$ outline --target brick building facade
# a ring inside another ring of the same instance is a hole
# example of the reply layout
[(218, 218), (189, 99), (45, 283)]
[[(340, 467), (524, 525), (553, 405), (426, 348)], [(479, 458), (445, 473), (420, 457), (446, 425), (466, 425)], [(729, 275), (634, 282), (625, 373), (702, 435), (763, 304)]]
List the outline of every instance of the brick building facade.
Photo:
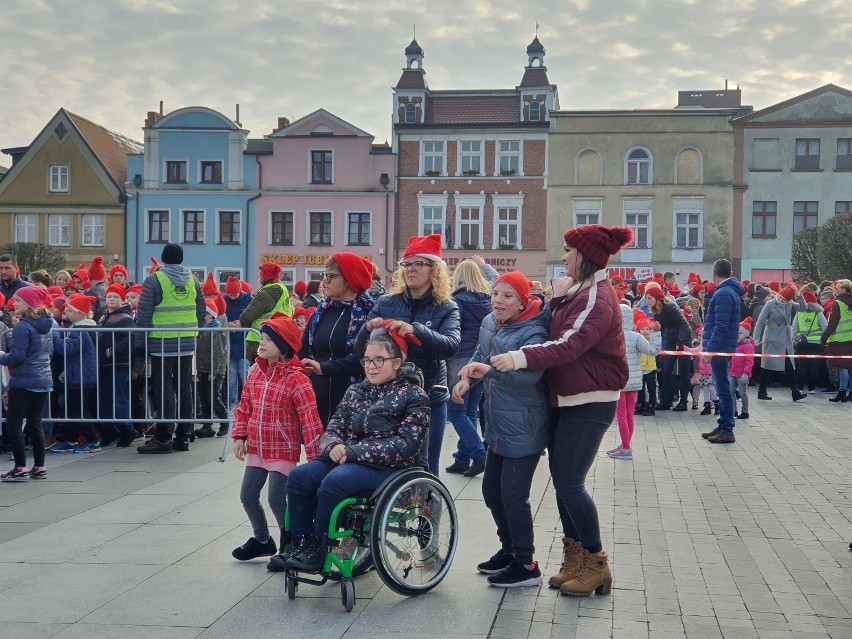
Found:
[(406, 66), (394, 90), (393, 105), (394, 148), (398, 158), (398, 212), (395, 244), (399, 255), (411, 236), (438, 232), (444, 239), (444, 256), (450, 268), (472, 254), (480, 254), (501, 273), (516, 268), (532, 279), (543, 279), (546, 272), (545, 226), (547, 210), (549, 111), (559, 108), (556, 86), (549, 83), (543, 62), (545, 50), (537, 38), (527, 48), (528, 61), (520, 85), (512, 89), (482, 90), (432, 90), (426, 84), (422, 49), (414, 40), (406, 49)]

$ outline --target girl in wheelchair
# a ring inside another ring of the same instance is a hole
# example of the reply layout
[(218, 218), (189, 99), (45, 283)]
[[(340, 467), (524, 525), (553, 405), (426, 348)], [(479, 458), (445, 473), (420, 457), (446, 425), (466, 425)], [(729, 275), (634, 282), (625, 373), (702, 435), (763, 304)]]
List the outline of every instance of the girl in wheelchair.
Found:
[(365, 370), (366, 379), (349, 387), (320, 441), (320, 457), (292, 470), (287, 487), (287, 495), (290, 529), (293, 536), (293, 546), (286, 563), (287, 567), (304, 572), (317, 572), (322, 569), (325, 556), (322, 536), (328, 531), (332, 511), (341, 500), (365, 492), (372, 492), (392, 473), (415, 464), (430, 418), (429, 400), (421, 385), (422, 379), (416, 367), (404, 361), (408, 345), (399, 335), (383, 333), (373, 335), (367, 343), (361, 363)]

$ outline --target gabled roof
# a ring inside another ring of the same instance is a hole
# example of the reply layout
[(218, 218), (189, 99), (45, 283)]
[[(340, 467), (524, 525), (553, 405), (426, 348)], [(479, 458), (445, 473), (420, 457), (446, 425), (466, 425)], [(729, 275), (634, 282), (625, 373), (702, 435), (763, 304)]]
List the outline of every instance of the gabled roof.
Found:
[(143, 153), (144, 149), (142, 144), (110, 130), (73, 113), (65, 111), (101, 163), (119, 187), (123, 188), (127, 178), (127, 155)]
[(437, 94), (433, 93), (428, 99), (426, 113), (426, 124), (463, 124), (486, 123), (511, 123), (520, 122), (520, 104), (518, 94), (514, 92), (506, 95), (468, 95), (457, 96)]
[(733, 124), (743, 124), (754, 121), (766, 116), (810, 99), (829, 93), (835, 93), (844, 97), (852, 99), (852, 91), (836, 85), (829, 83), (811, 91), (799, 95), (771, 106), (758, 110), (739, 118), (733, 120)]
[(546, 67), (526, 67), (520, 86), (520, 88), (535, 87), (549, 87), (550, 83), (546, 71)]
[(352, 135), (360, 137), (368, 137), (372, 140), (374, 136), (331, 113), (321, 108), (308, 115), (301, 118), (295, 121), (289, 125), (277, 131), (269, 137), (274, 138), (284, 137), (291, 135), (297, 130), (314, 121), (326, 119), (343, 128), (348, 130)]

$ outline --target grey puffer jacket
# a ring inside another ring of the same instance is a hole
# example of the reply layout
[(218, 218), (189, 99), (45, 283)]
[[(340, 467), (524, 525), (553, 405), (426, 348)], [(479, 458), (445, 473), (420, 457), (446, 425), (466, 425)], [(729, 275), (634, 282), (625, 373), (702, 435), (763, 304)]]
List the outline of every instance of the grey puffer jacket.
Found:
[[(499, 372), (493, 366), (481, 383), (485, 383), (485, 438), (489, 449), (504, 457), (517, 458), (539, 454), (547, 446), (548, 424), (548, 395), (543, 377), (544, 369), (532, 370), (519, 369), (507, 372)], [(519, 349), (524, 345), (541, 344), (548, 340), (550, 327), (550, 312), (536, 297), (516, 320), (499, 324), (493, 313), (485, 317), (480, 328), (479, 341), (471, 361), (489, 364), (492, 356)]]
[(629, 369), (629, 379), (623, 391), (637, 391), (642, 389), (643, 381), (643, 373), (641, 369), (641, 354), (656, 356), (660, 349), (660, 334), (656, 332), (652, 333), (652, 341), (648, 341), (639, 333), (633, 330), (635, 325), (632, 309), (624, 304), (620, 304), (621, 309), (627, 361)]
[[(396, 319), (413, 325), (416, 337), (421, 340), (423, 346), (409, 345), (407, 360), (421, 369), (424, 379), (424, 387), (432, 404), (437, 404), (448, 400), (446, 360), (454, 358), (460, 346), (460, 315), (456, 302), (449, 300), (437, 305), (430, 290), (420, 298), (413, 298), (407, 290), (401, 293), (385, 295), (378, 300), (367, 318), (367, 324), (373, 318)], [(354, 351), (360, 356), (364, 351), (366, 341), (369, 336), (365, 323), (358, 335)], [(441, 385), (444, 389), (435, 389)]]
[[(801, 294), (797, 294), (797, 302), (787, 302), (778, 295), (768, 301), (761, 312), (753, 333), (755, 342), (761, 345), (763, 354), (794, 354), (794, 348), (792, 334), (792, 320), (794, 313), (807, 311), (807, 304)], [(766, 358), (761, 361), (761, 367), (766, 370), (785, 371), (785, 358)], [(795, 359), (790, 358), (791, 362), (795, 368)]]

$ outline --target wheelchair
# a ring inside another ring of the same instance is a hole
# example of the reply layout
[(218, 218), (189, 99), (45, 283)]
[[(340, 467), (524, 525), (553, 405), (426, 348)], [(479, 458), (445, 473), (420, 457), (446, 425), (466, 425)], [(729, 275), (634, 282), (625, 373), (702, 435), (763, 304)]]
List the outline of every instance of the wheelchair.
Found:
[[(393, 591), (406, 596), (415, 596), (428, 592), (441, 582), (449, 570), (458, 546), (458, 523), (456, 509), (449, 491), (439, 479), (419, 466), (397, 471), (390, 476), (369, 496), (362, 495), (344, 499), (333, 510), (328, 532), (322, 537), (326, 553), (323, 567), (318, 578), (305, 577), (289, 566), (285, 571), (285, 587), (289, 600), (295, 599), (300, 584), (323, 585), (330, 579), (340, 581), (341, 603), (348, 613), (356, 604), (354, 578), (374, 567), (381, 581)], [(285, 541), (289, 536), (289, 516), (285, 513)]]

